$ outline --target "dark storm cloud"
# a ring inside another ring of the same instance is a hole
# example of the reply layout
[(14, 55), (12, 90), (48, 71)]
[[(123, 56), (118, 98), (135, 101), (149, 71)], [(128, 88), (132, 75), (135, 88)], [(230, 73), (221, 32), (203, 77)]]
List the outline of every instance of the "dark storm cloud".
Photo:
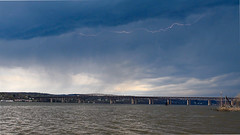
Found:
[[(121, 94), (166, 95), (218, 95), (220, 88), (225, 93), (237, 94), (239, 90), (240, 73), (239, 19), (239, 10), (238, 1), (230, 0), (166, 1), (154, 0), (87, 0), (66, 2), (62, 1), (48, 2), (0, 2), (0, 79), (1, 89), (8, 89), (13, 91), (25, 89), (34, 90), (45, 89), (49, 92), (60, 93), (92, 93), (92, 92)], [(19, 81), (13, 80), (20, 77)]]
[[(69, 66), (73, 65), (78, 68), (78, 63), (84, 63), (83, 60), (95, 63), (101, 67), (107, 66), (113, 70), (103, 69), (114, 76), (120, 76), (125, 74), (121, 73), (121, 63), (128, 63), (122, 68), (132, 67), (129, 69), (134, 69), (142, 66), (145, 70), (140, 72), (148, 74), (147, 76), (155, 77), (172, 75), (177, 76), (184, 76), (202, 78), (206, 78), (231, 72), (239, 72), (240, 66), (238, 62), (240, 58), (239, 52), (240, 48), (238, 44), (238, 20), (237, 7), (219, 7), (208, 11), (212, 14), (207, 15), (196, 23), (190, 26), (180, 26), (170, 30), (153, 34), (145, 31), (139, 31), (128, 34), (114, 34), (110, 32), (118, 28), (114, 27), (104, 28), (104, 32), (96, 36), (82, 36), (79, 32), (88, 33), (94, 33), (96, 29), (80, 29), (60, 36), (42, 37), (26, 40), (0, 41), (0, 60), (7, 62), (1, 65), (9, 65), (8, 62), (12, 60), (15, 65), (30, 65), (23, 62), (26, 61), (37, 61), (38, 64), (49, 66), (56, 64), (57, 68), (72, 69)], [(131, 30), (133, 26), (140, 27), (148, 27), (150, 21), (146, 20), (141, 23), (134, 23), (123, 26), (124, 29)], [(168, 26), (176, 20), (171, 20), (166, 25), (162, 19), (156, 21), (150, 25), (158, 27)], [(203, 14), (209, 14), (207, 11)], [(118, 29), (122, 29), (120, 25)], [(113, 79), (109, 77), (110, 81)]]
[(172, 1), (146, 0), (139, 0), (135, 1), (129, 0), (91, 0), (87, 1), (74, 1), (68, 2), (64, 1), (52, 2), (1, 2), (0, 7), (0, 39), (27, 39), (35, 37), (40, 37), (44, 36), (57, 35), (67, 32), (71, 31), (77, 28), (87, 27), (110, 26), (114, 26), (126, 24), (137, 21), (152, 18), (183, 18), (191, 14), (200, 12), (209, 8), (220, 6), (238, 5), (238, 0), (213, 0), (209, 1), (205, 0), (193, 1), (180, 1), (176, 0)]

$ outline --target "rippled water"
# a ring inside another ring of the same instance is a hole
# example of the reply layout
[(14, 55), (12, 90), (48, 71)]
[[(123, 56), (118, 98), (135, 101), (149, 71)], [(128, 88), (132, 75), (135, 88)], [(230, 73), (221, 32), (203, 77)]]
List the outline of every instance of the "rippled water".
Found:
[(201, 106), (174, 106), (152, 105), (134, 105), (86, 104), (55, 103), (0, 103), (0, 133), (3, 134), (78, 134), (153, 134), (170, 133), (170, 134), (185, 133), (240, 133), (240, 112), (220, 112), (212, 110), (215, 107)]

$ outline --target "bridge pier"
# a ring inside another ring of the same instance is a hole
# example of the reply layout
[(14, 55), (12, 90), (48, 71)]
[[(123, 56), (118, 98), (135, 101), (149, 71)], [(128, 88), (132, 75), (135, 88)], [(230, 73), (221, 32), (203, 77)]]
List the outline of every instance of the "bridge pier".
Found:
[(154, 100), (150, 98), (149, 99), (149, 104), (154, 104)]
[(208, 106), (211, 106), (211, 100), (208, 100)]
[(131, 104), (136, 104), (134, 102), (134, 98), (131, 98)]
[(191, 103), (189, 99), (187, 99), (187, 105), (189, 106)]
[(113, 104), (113, 100), (111, 98), (110, 100), (110, 104)]
[(64, 98), (62, 98), (61, 101), (61, 103), (64, 103)]
[(137, 99), (136, 98), (134, 102), (135, 102), (136, 105), (137, 103)]
[(167, 101), (167, 105), (171, 105), (171, 99), (168, 99)]
[(149, 104), (152, 104), (152, 101), (149, 97)]

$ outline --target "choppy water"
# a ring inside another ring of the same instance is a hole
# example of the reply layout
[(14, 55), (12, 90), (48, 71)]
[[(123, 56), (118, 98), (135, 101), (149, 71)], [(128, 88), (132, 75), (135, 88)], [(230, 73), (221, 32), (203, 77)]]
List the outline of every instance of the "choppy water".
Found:
[(204, 133), (240, 133), (240, 112), (218, 112), (211, 109), (215, 107), (201, 106), (174, 106), (152, 105), (133, 105), (87, 104), (54, 103), (0, 103), (0, 134), (75, 134), (152, 134), (162, 134), (195, 133), (199, 134)]

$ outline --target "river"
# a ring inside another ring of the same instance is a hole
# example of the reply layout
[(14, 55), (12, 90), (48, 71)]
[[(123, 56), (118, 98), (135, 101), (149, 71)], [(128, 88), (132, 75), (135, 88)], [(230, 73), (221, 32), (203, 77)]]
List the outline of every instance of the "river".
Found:
[(66, 103), (18, 103), (0, 103), (0, 134), (53, 134), (51, 135), (76, 134), (132, 134), (186, 134), (190, 133), (194, 134), (215, 133), (240, 133), (240, 112), (219, 112), (214, 110), (217, 106), (195, 106), (173, 105), (166, 106), (162, 105), (144, 105), (110, 104), (88, 104)]

